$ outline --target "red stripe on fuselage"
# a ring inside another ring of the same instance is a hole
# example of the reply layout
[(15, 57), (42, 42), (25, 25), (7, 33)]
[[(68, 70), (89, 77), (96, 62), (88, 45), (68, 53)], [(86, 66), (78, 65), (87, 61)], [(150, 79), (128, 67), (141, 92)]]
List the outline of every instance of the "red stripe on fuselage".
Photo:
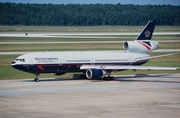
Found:
[(140, 41), (138, 41), (138, 42), (148, 49), (149, 50), (150, 50), (150, 46)]
[(46, 70), (40, 65), (37, 65), (38, 68), (42, 71)]

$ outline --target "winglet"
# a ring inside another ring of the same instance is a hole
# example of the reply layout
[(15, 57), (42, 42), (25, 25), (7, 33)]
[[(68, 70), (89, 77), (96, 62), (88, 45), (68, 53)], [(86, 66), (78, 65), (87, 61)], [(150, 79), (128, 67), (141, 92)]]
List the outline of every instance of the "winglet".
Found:
[(146, 25), (138, 36), (135, 40), (151, 40), (154, 29), (156, 24), (156, 20), (150, 20)]

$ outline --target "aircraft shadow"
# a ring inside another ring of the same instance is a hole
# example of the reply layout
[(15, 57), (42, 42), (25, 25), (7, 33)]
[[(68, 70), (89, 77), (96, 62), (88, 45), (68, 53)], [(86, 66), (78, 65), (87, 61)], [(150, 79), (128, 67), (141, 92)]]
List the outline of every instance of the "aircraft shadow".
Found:
[[(77, 79), (71, 78), (47, 78), (49, 79), (45, 78), (39, 78), (39, 82), (48, 82), (53, 81), (51, 82), (56, 81), (68, 81), (81, 80), (86, 80), (88, 79), (75, 78)], [(23, 82), (34, 82), (33, 78), (32, 80), (23, 80)]]

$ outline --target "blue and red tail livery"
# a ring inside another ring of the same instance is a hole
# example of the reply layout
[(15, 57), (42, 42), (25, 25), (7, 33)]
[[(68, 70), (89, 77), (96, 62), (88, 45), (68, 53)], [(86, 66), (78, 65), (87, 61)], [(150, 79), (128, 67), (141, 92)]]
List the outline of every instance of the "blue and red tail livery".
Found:
[(150, 42), (141, 41), (137, 41), (149, 50), (151, 49), (151, 46)]
[(156, 20), (150, 20), (141, 32), (135, 40), (151, 40), (154, 29), (156, 24)]

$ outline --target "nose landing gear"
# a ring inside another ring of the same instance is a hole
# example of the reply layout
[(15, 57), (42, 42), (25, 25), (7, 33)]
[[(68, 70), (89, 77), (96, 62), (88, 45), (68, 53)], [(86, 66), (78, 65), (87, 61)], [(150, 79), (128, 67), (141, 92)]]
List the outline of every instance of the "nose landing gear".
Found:
[(38, 75), (39, 77), (39, 73), (35, 73), (35, 77), (34, 81), (37, 82), (39, 82)]

